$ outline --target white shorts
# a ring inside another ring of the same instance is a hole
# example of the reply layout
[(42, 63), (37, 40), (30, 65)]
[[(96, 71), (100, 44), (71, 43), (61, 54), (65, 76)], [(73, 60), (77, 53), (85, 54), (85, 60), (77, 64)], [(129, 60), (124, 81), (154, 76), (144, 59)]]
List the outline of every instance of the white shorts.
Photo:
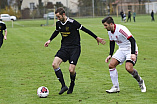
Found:
[[(119, 64), (122, 65), (125, 60), (134, 62), (131, 60), (131, 50), (122, 50), (118, 49), (114, 55), (111, 57), (114, 58), (120, 62)], [(136, 63), (135, 61), (134, 63)]]
[(122, 19), (126, 20), (126, 17), (125, 17)]

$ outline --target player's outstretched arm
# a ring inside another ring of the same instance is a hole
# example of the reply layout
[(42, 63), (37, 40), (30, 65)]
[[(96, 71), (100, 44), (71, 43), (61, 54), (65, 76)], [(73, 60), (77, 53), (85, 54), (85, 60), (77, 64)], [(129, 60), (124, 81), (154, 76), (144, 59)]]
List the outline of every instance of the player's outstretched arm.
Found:
[(5, 30), (5, 32), (4, 39), (7, 40), (7, 30)]
[(98, 37), (91, 31), (87, 29), (83, 26), (82, 26), (81, 30), (87, 33), (96, 39), (99, 46), (99, 42), (104, 45), (106, 42), (107, 41), (103, 41), (106, 39), (103, 39), (99, 37)]
[(49, 45), (51, 41), (49, 40), (46, 42), (45, 42), (44, 46), (47, 47), (49, 46), (47, 45)]
[(96, 39), (99, 46), (99, 42), (104, 45), (105, 43), (106, 45), (106, 43), (105, 39), (103, 39), (99, 37), (96, 38)]
[(44, 45), (45, 47), (49, 47), (48, 46), (53, 39), (59, 34), (59, 31), (55, 30), (50, 38)]

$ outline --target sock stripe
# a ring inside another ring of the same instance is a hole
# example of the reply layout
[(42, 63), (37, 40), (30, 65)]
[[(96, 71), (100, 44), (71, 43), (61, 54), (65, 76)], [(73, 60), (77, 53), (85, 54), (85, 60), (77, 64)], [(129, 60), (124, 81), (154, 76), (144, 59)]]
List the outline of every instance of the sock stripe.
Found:
[(113, 71), (117, 68), (112, 68), (114, 69), (109, 69), (109, 71)]
[(60, 70), (60, 66), (59, 68), (53, 70), (56, 72)]

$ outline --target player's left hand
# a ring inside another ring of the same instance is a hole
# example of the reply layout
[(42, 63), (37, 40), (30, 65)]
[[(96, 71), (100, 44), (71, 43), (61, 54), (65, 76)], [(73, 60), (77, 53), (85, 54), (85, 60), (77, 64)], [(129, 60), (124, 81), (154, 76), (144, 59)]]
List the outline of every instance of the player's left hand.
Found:
[(135, 54), (131, 54), (131, 58), (133, 62), (134, 61), (135, 63), (136, 59), (136, 55)]
[(106, 45), (106, 43), (105, 39), (103, 39), (99, 37), (96, 38), (96, 39), (99, 46), (99, 42), (104, 45), (105, 43)]

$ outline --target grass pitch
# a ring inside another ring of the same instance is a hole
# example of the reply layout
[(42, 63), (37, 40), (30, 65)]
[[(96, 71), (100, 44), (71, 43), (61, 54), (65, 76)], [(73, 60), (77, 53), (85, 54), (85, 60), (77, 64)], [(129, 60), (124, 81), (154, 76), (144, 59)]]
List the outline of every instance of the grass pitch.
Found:
[[(106, 39), (106, 45), (97, 45), (97, 41), (84, 32), (80, 31), (81, 35), (81, 44), (82, 48), (81, 55), (78, 62), (76, 69), (77, 75), (76, 79), (76, 83), (73, 94), (68, 95), (65, 93), (62, 95), (57, 94), (60, 90), (60, 83), (56, 77), (51, 65), (52, 62), (56, 53), (60, 47), (61, 36), (59, 35), (52, 41), (48, 48), (44, 48), (44, 44), (50, 37), (55, 28), (54, 26), (47, 26), (41, 27), (40, 25), (45, 23), (45, 20), (20, 20), (14, 22), (14, 28), (11, 27), (11, 22), (6, 22), (8, 29), (8, 38), (4, 43), (0, 51), (0, 92), (1, 90), (0, 99), (0, 104), (81, 104), (147, 104), (157, 104), (157, 99), (156, 95), (157, 91), (157, 77), (156, 79), (157, 73), (156, 63), (157, 57), (156, 58), (157, 49), (157, 29), (157, 22), (151, 22), (150, 16), (146, 15), (136, 16), (136, 22), (126, 22), (128, 23), (121, 22), (121, 17), (114, 17), (115, 23), (125, 25), (131, 32), (134, 36), (136, 40), (139, 50), (138, 60), (135, 69), (137, 69), (140, 75), (145, 81), (147, 89), (147, 93), (141, 93), (140, 89), (137, 82), (125, 69), (125, 65), (118, 66), (117, 69), (119, 74), (120, 92), (121, 93), (109, 94), (104, 91), (111, 88), (112, 84), (109, 74), (108, 68), (108, 64), (105, 63), (105, 59), (108, 55), (109, 51), (109, 41), (108, 36), (106, 31), (100, 21), (105, 17), (99, 18), (87, 18), (75, 19), (87, 28), (92, 31), (98, 36)], [(37, 88), (41, 86), (45, 86), (49, 88), (50, 93), (47, 98), (38, 98), (37, 93)], [(68, 70), (69, 65), (67, 61), (66, 63), (61, 64), (61, 68), (63, 73), (66, 85), (69, 86), (70, 78)], [(118, 48), (116, 45), (116, 49)]]

